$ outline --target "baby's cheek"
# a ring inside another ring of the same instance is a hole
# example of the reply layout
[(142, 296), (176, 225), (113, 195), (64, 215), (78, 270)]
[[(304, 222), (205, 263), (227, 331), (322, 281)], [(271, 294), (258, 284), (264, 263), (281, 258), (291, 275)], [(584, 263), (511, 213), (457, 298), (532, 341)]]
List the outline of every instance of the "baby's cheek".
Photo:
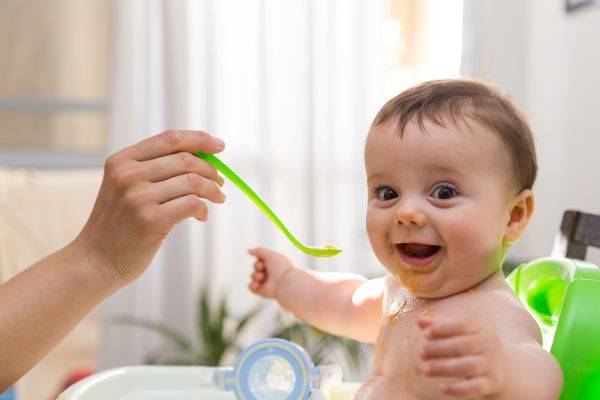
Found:
[(449, 228), (446, 237), (447, 235), (448, 244), (458, 249), (464, 250), (478, 248), (482, 246), (482, 228), (472, 221), (458, 220), (451, 220), (448, 225)]
[(466, 265), (488, 265), (496, 263), (501, 242), (498, 238), (498, 236), (493, 227), (487, 225), (486, 220), (480, 220), (480, 225), (474, 220), (453, 223), (453, 232), (450, 234), (451, 240), (450, 244), (452, 253), (459, 256)]
[(366, 225), (367, 234), (373, 250), (377, 256), (381, 261), (382, 251), (385, 249), (386, 237), (385, 223), (377, 212), (367, 210)]
[(366, 227), (369, 238), (371, 238), (374, 233), (374, 232), (376, 225), (375, 217), (372, 212), (367, 211), (366, 220)]

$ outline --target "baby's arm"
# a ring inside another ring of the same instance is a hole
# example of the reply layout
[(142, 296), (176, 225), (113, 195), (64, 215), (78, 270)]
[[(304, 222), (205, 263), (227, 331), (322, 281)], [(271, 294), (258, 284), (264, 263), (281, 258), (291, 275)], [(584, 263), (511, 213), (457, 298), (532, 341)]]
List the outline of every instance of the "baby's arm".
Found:
[(494, 400), (553, 400), (558, 399), (562, 389), (563, 379), (562, 371), (556, 360), (550, 353), (546, 351), (536, 342), (532, 340), (518, 343), (507, 343), (505, 348), (508, 358), (507, 381), (509, 384), (505, 386), (504, 391), (496, 396), (491, 397)]
[(280, 305), (308, 323), (330, 333), (365, 342), (374, 342), (377, 337), (382, 316), (381, 307), (383, 288), (383, 279), (368, 280), (361, 276), (347, 273), (317, 272), (294, 267), (288, 259), (282, 255), (262, 248), (250, 249), (250, 254), (256, 257), (252, 279), (249, 288), (255, 293), (268, 298), (274, 298)]
[[(502, 400), (555, 400), (560, 395), (563, 377), (559, 365), (549, 352), (544, 350), (534, 338), (539, 335), (527, 320), (518, 321), (520, 316), (514, 315), (515, 319), (512, 332), (503, 334), (496, 326), (486, 319), (469, 316), (459, 316), (447, 318), (421, 316), (417, 322), (423, 330), (425, 342), (420, 354), (422, 361), (421, 370), (425, 375), (436, 377), (458, 378), (458, 380), (442, 383), (441, 390), (447, 394), (466, 399), (485, 395), (485, 399)], [(520, 321), (524, 325), (517, 325)]]

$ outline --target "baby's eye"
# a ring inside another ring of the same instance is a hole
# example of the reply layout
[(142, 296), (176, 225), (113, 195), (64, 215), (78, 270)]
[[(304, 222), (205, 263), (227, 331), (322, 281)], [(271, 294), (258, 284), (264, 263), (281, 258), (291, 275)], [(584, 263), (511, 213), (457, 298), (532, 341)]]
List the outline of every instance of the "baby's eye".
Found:
[(439, 184), (432, 190), (431, 197), (441, 200), (449, 200), (459, 195), (458, 191), (452, 186), (448, 184)]
[(383, 201), (385, 201), (393, 199), (397, 197), (399, 197), (398, 196), (394, 190), (389, 187), (385, 186), (381, 186), (383, 187), (379, 187), (375, 188), (375, 194), (377, 199)]

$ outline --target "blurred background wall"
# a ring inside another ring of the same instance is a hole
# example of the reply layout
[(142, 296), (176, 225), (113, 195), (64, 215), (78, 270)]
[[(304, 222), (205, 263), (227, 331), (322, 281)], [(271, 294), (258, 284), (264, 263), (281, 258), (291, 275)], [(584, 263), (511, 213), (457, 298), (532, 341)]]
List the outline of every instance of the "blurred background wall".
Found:
[[(537, 0), (479, 1), (465, 1), (465, 19), (463, 65), (463, 73), (496, 83), (515, 98), (528, 117), (535, 137), (539, 164), (539, 174), (535, 189), (537, 200), (536, 214), (524, 237), (510, 252), (514, 258), (529, 259), (550, 253), (554, 235), (559, 227), (562, 211), (570, 207), (600, 214), (600, 169), (598, 161), (598, 152), (600, 148), (600, 112), (600, 101), (596, 93), (600, 85), (600, 23), (600, 5), (592, 3), (569, 12), (565, 11), (565, 2)], [(598, 263), (600, 259), (600, 252), (591, 248), (588, 258)]]

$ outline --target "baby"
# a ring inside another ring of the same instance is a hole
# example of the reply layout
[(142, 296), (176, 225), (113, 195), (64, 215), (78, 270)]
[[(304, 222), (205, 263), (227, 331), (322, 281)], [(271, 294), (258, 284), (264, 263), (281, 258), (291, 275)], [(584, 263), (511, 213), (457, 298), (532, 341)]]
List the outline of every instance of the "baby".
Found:
[(366, 141), (365, 158), (368, 192), (366, 227), (372, 248), (389, 273), (382, 278), (370, 280), (350, 274), (316, 272), (295, 267), (282, 255), (260, 248), (249, 250), (256, 259), (249, 287), (256, 294), (277, 300), (280, 305), (308, 323), (334, 334), (376, 344), (371, 375), (358, 391), (354, 399), (502, 399), (553, 400), (559, 396), (562, 385), (562, 373), (555, 359), (541, 347), (541, 335), (536, 322), (522, 306), (504, 279), (501, 268), (509, 247), (522, 235), (532, 215), (534, 202), (532, 189), (537, 170), (534, 144), (527, 122), (512, 102), (493, 88), (479, 82), (467, 80), (443, 80), (427, 82), (407, 90), (385, 104), (374, 120)]

